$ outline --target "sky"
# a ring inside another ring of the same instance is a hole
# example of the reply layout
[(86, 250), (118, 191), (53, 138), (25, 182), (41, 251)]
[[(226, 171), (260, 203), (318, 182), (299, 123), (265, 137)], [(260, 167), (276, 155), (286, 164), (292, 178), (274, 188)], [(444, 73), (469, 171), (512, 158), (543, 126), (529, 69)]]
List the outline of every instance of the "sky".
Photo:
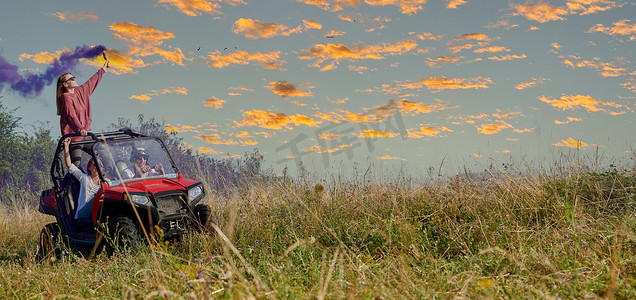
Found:
[(0, 101), (27, 125), (45, 122), (60, 136), (55, 104), (55, 79), (64, 72), (72, 72), (82, 84), (105, 62), (100, 54), (104, 49), (112, 65), (91, 97), (94, 132), (105, 131), (121, 117), (135, 122), (139, 114), (166, 124), (166, 131), (177, 133), (190, 148), (217, 159), (236, 157), (256, 149), (264, 155), (265, 165), (278, 172), (287, 167), (293, 171), (300, 162), (310, 171), (343, 171), (376, 167), (390, 170), (444, 168), (452, 171), (510, 162), (542, 163), (571, 155), (594, 158), (600, 155), (612, 161), (632, 157), (636, 144), (635, 110), (636, 106), (636, 2), (619, 0), (506, 0), (260, 0), (26, 1), (6, 2), (0, 12)]

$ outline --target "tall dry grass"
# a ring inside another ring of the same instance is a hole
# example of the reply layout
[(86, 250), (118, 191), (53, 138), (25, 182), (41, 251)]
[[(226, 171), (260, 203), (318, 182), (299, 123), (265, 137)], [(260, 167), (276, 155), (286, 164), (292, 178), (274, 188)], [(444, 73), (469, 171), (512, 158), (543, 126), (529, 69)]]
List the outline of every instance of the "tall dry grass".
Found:
[(292, 180), (288, 178), (264, 178), (245, 183), (233, 190), (209, 194), (207, 201), (214, 209), (214, 223), (206, 234), (193, 233), (181, 243), (152, 245), (135, 253), (119, 253), (112, 257), (101, 255), (89, 261), (78, 255), (64, 255), (54, 262), (38, 263), (33, 258), (39, 230), (48, 219), (37, 214), (33, 205), (14, 204), (0, 209), (0, 296), (12, 298), (71, 296), (113, 298), (209, 298), (430, 298), (636, 298), (636, 215), (635, 178), (626, 170), (601, 171), (579, 165), (540, 171), (506, 165), (500, 169), (489, 169), (477, 174), (466, 173), (452, 178), (430, 181), (418, 180), (402, 175), (353, 178), (306, 176)]

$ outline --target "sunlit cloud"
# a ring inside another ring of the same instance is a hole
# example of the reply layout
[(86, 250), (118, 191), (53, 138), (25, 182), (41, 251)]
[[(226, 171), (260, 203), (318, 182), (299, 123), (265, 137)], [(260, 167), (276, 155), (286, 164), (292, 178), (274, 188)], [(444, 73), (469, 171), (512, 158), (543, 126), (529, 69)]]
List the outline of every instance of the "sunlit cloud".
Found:
[(523, 90), (529, 88), (535, 87), (539, 85), (544, 83), (547, 79), (545, 78), (532, 78), (532, 80), (528, 82), (522, 82), (514, 86), (518, 90)]
[(335, 104), (343, 104), (350, 100), (348, 97), (337, 99), (331, 99), (331, 98), (327, 96), (326, 98), (328, 102)]
[(309, 153), (307, 152), (324, 153), (333, 153), (345, 150), (346, 149), (352, 147), (352, 145), (350, 144), (343, 144), (342, 145), (338, 145), (338, 146), (333, 148), (329, 148), (317, 145), (312, 146), (303, 150), (303, 152)]
[(497, 120), (493, 123), (487, 124), (483, 124), (477, 127), (478, 132), (487, 135), (489, 135), (497, 133), (505, 129), (511, 128), (514, 127), (510, 124), (504, 121), (500, 120)]
[(256, 126), (267, 129), (279, 130), (284, 129), (288, 130), (292, 129), (292, 125), (297, 125), (295, 126), (303, 125), (311, 127), (317, 127), (321, 122), (312, 119), (304, 115), (297, 114), (289, 116), (283, 113), (273, 113), (260, 110), (252, 110), (250, 111), (246, 111), (242, 113), (243, 120), (239, 122), (235, 121), (234, 122), (238, 127), (247, 126)]
[(425, 86), (433, 92), (438, 92), (444, 90), (467, 89), (484, 89), (489, 88), (489, 84), (494, 82), (489, 78), (478, 77), (474, 78), (452, 78), (431, 76), (414, 82), (406, 81), (396, 82), (396, 85), (392, 86), (389, 85), (383, 86), (383, 91), (389, 93), (396, 94), (403, 90), (408, 89), (417, 90), (421, 89)]
[(171, 132), (179, 133), (192, 132), (201, 134), (204, 132), (216, 131), (218, 130), (214, 127), (218, 126), (215, 124), (206, 123), (204, 124), (200, 124), (195, 126), (189, 125), (185, 125), (179, 124), (175, 125), (167, 124), (165, 128), (166, 133), (173, 133)]
[(178, 87), (174, 88), (170, 88), (158, 90), (153, 90), (149, 93), (142, 94), (138, 95), (133, 95), (129, 97), (129, 99), (133, 99), (141, 101), (148, 101), (157, 96), (162, 95), (174, 93), (181, 95), (187, 95), (187, 89), (184, 87)]
[(506, 52), (510, 52), (511, 50), (507, 48), (500, 46), (488, 46), (490, 47), (479, 48), (472, 51), (475, 53), (491, 53)]
[(295, 85), (289, 82), (285, 81), (279, 81), (275, 82), (270, 82), (267, 87), (271, 89), (273, 93), (278, 95), (284, 99), (291, 97), (309, 97), (313, 96), (312, 91), (306, 91), (298, 89)]
[(466, 0), (447, 0), (448, 3), (446, 7), (450, 9), (454, 9), (458, 8), (458, 6), (468, 3), (467, 2)]
[(145, 27), (129, 22), (119, 22), (110, 25), (110, 29), (114, 32), (113, 37), (124, 41), (128, 43), (127, 55), (145, 57), (143, 56), (159, 55), (166, 60), (183, 66), (183, 60), (187, 59), (179, 48), (174, 48), (174, 50), (167, 50), (159, 48), (165, 40), (174, 38), (174, 35), (170, 32), (158, 30), (152, 26)]
[(492, 114), (492, 116), (498, 119), (513, 119), (519, 117), (524, 115), (519, 111), (503, 111), (499, 109), (496, 109), (497, 112)]
[[(311, 49), (303, 50), (299, 56), (300, 59), (310, 60), (314, 60), (313, 67), (317, 67), (324, 71), (328, 70), (335, 69), (337, 64), (342, 60), (354, 61), (370, 59), (377, 60), (381, 60), (390, 55), (401, 55), (409, 52), (416, 48), (418, 44), (411, 40), (405, 40), (394, 44), (384, 43), (377, 45), (369, 45), (371, 46), (355, 45), (349, 48), (343, 44), (316, 44)], [(325, 61), (331, 61), (328, 65), (322, 66)]]
[(562, 95), (559, 99), (555, 99), (550, 97), (542, 96), (538, 98), (541, 101), (549, 104), (556, 108), (563, 110), (566, 110), (579, 108), (583, 108), (589, 112), (600, 112), (598, 111), (606, 112), (612, 114), (621, 114), (621, 112), (608, 111), (605, 107), (620, 108), (627, 108), (626, 106), (612, 102), (604, 102), (593, 98), (588, 95)]
[(325, 35), (328, 37), (342, 36), (346, 34), (346, 32), (342, 31), (332, 30)]
[(363, 138), (390, 138), (394, 137), (398, 135), (398, 133), (388, 131), (384, 131), (369, 129), (364, 129), (366, 130), (362, 130), (359, 134), (358, 137)]
[(241, 0), (237, 1), (225, 1), (193, 0), (157, 0), (159, 4), (166, 7), (170, 5), (176, 8), (183, 13), (189, 16), (198, 16), (204, 13), (206, 14), (215, 15), (221, 14), (220, 10), (221, 6), (218, 2), (225, 2), (232, 5), (245, 4), (245, 2)]
[(460, 59), (460, 57), (448, 56), (439, 56), (434, 59), (429, 58), (428, 57), (426, 62), (425, 62), (428, 66), (432, 68), (436, 67), (440, 67), (445, 63), (458, 63)]
[(579, 122), (583, 120), (580, 118), (571, 117), (567, 117), (567, 120), (565, 121), (555, 120), (554, 123), (558, 125), (562, 125), (571, 123), (572, 122)]
[(442, 35), (435, 35), (431, 33), (425, 32), (424, 33), (416, 35), (417, 38), (421, 40), (428, 40), (439, 41), (444, 36)]
[(397, 160), (406, 161), (406, 159), (398, 157), (396, 157), (389, 155), (383, 155), (385, 156), (381, 156), (377, 157), (377, 159), (384, 160)]
[(237, 145), (240, 144), (236, 141), (232, 139), (224, 139), (218, 134), (202, 134), (195, 137), (207, 143), (208, 143), (216, 145)]
[(514, 129), (512, 130), (516, 133), (526, 133), (534, 131), (534, 128), (524, 128), (522, 129)]
[(318, 138), (324, 140), (332, 140), (336, 139), (341, 136), (343, 136), (343, 134), (333, 133), (333, 132), (331, 133), (324, 133), (318, 134)]
[(300, 33), (307, 29), (321, 29), (322, 25), (312, 19), (308, 20), (303, 20), (303, 24), (295, 28), (290, 28), (284, 25), (275, 23), (266, 23), (259, 20), (244, 18), (239, 18), (234, 24), (232, 30), (235, 34), (242, 35), (249, 39), (271, 38), (277, 36), (288, 36)]
[(517, 11), (512, 15), (519, 16), (524, 16), (529, 20), (533, 20), (541, 23), (545, 23), (551, 21), (564, 20), (568, 13), (566, 7), (561, 7), (553, 6), (548, 3), (542, 2), (537, 3), (539, 4), (533, 4), (530, 0), (524, 4), (511, 4), (511, 7)]
[(618, 36), (616, 35), (625, 36), (630, 36), (630, 40), (636, 40), (636, 23), (633, 23), (630, 19), (625, 19), (613, 23), (613, 26), (606, 26), (602, 24), (598, 24), (592, 27), (585, 32), (588, 33), (600, 32), (612, 36)]
[(227, 101), (216, 97), (212, 96), (203, 102), (203, 105), (209, 107), (216, 108), (214, 109), (219, 109), (223, 107), (223, 104)]
[(52, 14), (60, 20), (66, 22), (72, 23), (75, 21), (89, 20), (94, 22), (98, 21), (98, 18), (94, 13), (90, 12), (85, 12), (85, 11), (77, 13), (73, 13), (71, 12), (68, 11), (64, 12), (56, 12)]
[(426, 126), (422, 126), (419, 128), (411, 129), (407, 129), (407, 138), (411, 138), (418, 139), (425, 137), (438, 137), (440, 133), (445, 132), (451, 132), (453, 131), (445, 126), (441, 127)]
[(631, 78), (630, 80), (624, 83), (623, 83), (619, 85), (633, 92), (634, 93), (636, 93), (636, 78)]
[(535, 4), (531, 1), (529, 1), (524, 4), (511, 4), (511, 8), (515, 10), (513, 15), (518, 16), (524, 16), (529, 20), (533, 20), (542, 23), (553, 21), (565, 20), (568, 15), (583, 15), (592, 14), (605, 11), (622, 6), (621, 2), (609, 0), (566, 0), (566, 6), (554, 6), (541, 0), (539, 3)]
[(297, 0), (297, 2), (315, 6), (327, 11), (341, 11), (346, 6), (356, 7), (363, 2), (368, 5), (373, 6), (396, 6), (400, 8), (402, 14), (406, 14), (411, 15), (423, 9), (423, 6), (428, 0)]
[(216, 151), (216, 150), (212, 148), (206, 147), (200, 146), (202, 147), (198, 147), (198, 151), (199, 153), (208, 154), (220, 154), (223, 152)]
[(426, 104), (418, 102), (414, 102), (406, 100), (402, 100), (396, 104), (401, 112), (406, 114), (417, 115), (423, 113), (425, 114), (444, 110), (453, 108), (457, 108), (460, 106), (447, 106), (444, 102), (437, 100), (435, 104)]
[(597, 57), (590, 60), (585, 60), (577, 56), (571, 55), (567, 57), (563, 57), (563, 64), (564, 64), (572, 68), (588, 68), (596, 70), (602, 77), (618, 77), (627, 74), (628, 70), (625, 68), (617, 66), (615, 63), (607, 62), (602, 62), (601, 58)]
[(70, 54), (74, 52), (69, 49), (65, 49), (63, 50), (59, 50), (53, 53), (47, 51), (41, 52), (34, 54), (25, 53), (21, 54), (18, 58), (20, 61), (29, 60), (39, 64), (49, 64), (53, 63), (57, 59), (59, 59), (61, 55), (66, 53)]
[(340, 11), (346, 6), (351, 6), (355, 7), (359, 5), (363, 0), (297, 0), (297, 2), (303, 3), (309, 5), (315, 6), (321, 8), (321, 9), (335, 12), (336, 11)]
[(275, 51), (267, 53), (250, 53), (241, 50), (224, 55), (219, 50), (207, 53), (210, 60), (206, 64), (211, 68), (223, 68), (232, 65), (247, 65), (253, 62), (257, 63), (266, 69), (272, 69), (285, 70), (281, 65), (285, 63), (285, 61), (278, 59), (282, 51)]
[(564, 147), (572, 148), (576, 149), (588, 147), (588, 144), (579, 140), (576, 140), (571, 137), (567, 138), (569, 139), (562, 140), (552, 145), (555, 145), (553, 146)]
[(515, 28), (519, 26), (518, 24), (510, 24), (510, 22), (511, 21), (503, 19), (505, 20), (499, 20), (495, 22), (489, 24), (485, 26), (484, 27), (484, 28), (489, 29), (504, 28), (505, 30), (509, 30), (513, 28)]
[(487, 42), (494, 40), (494, 39), (485, 34), (477, 32), (474, 32), (470, 33), (465, 33), (451, 39), (449, 42), (450, 43), (458, 41), (473, 40)]
[(488, 57), (488, 59), (498, 61), (507, 61), (519, 59), (523, 59), (527, 58), (526, 54), (521, 54), (523, 55), (506, 55), (500, 56)]

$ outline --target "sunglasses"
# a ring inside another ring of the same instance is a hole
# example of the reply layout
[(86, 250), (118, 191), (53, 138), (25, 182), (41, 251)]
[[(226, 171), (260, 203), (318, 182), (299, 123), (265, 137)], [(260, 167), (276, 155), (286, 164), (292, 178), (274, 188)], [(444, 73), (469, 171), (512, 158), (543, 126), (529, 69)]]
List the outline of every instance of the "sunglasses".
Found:
[(75, 81), (76, 79), (73, 75), (72, 77), (66, 80), (65, 82), (71, 81)]

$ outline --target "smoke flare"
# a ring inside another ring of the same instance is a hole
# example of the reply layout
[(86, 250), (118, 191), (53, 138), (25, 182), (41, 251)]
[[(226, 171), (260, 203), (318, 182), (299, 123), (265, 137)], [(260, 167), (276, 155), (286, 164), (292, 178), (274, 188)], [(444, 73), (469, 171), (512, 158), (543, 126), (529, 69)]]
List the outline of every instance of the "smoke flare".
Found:
[(18, 71), (19, 67), (8, 62), (0, 55), (0, 92), (2, 91), (5, 84), (8, 85), (9, 89), (17, 93), (23, 97), (35, 96), (39, 96), (45, 87), (52, 84), (55, 79), (60, 75), (66, 72), (74, 72), (80, 58), (93, 58), (102, 54), (106, 49), (104, 45), (90, 46), (85, 45), (76, 47), (75, 51), (71, 53), (65, 53), (48, 66), (45, 72), (41, 74), (26, 73), (25, 75), (21, 75)]

